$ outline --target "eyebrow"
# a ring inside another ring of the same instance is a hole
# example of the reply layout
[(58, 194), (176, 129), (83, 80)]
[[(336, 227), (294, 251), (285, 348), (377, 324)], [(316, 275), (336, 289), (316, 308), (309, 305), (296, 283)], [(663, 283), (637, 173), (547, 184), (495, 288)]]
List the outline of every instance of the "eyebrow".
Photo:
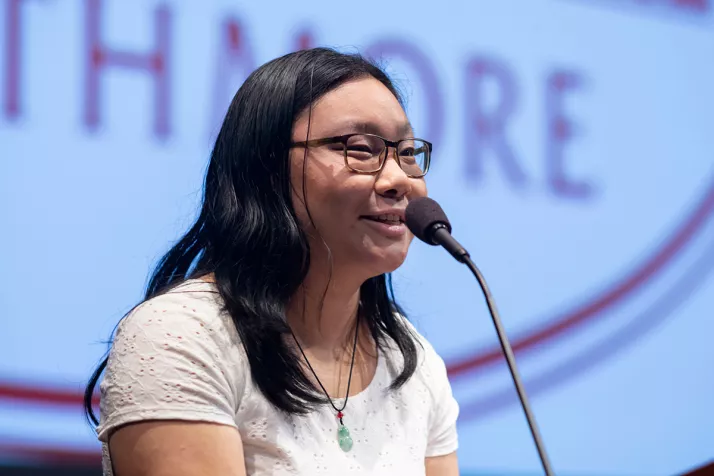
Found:
[[(384, 135), (381, 127), (375, 123), (367, 121), (367, 122), (362, 121), (358, 122), (351, 121), (342, 124), (338, 126), (338, 129), (342, 131), (346, 131), (358, 133), (364, 133), (380, 135)], [(413, 134), (413, 128), (410, 122), (408, 121), (400, 125), (397, 130), (400, 137)]]

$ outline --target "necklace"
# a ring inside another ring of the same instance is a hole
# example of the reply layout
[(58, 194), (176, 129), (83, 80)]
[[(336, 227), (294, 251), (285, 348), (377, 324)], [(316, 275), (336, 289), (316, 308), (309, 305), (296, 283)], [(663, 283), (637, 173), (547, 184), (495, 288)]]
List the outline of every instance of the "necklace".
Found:
[(304, 359), (317, 382), (327, 397), (330, 404), (336, 412), (336, 416), (339, 421), (338, 434), (338, 443), (341, 449), (345, 452), (350, 451), (353, 445), (353, 441), (351, 437), (348, 429), (344, 424), (343, 419), (344, 415), (343, 411), (346, 407), (348, 399), (355, 356), (359, 325), (360, 313), (358, 312), (356, 321), (354, 342), (347, 387), (345, 399), (341, 408), (337, 408), (309, 362), (294, 333), (291, 332), (296, 343)]

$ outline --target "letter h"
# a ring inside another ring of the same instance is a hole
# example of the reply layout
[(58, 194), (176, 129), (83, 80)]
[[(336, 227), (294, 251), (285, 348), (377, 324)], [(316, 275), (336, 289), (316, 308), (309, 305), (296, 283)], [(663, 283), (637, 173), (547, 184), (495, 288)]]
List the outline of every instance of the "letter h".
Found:
[(139, 53), (114, 49), (103, 44), (100, 34), (102, 0), (86, 0), (86, 16), (87, 58), (84, 95), (85, 99), (84, 120), (87, 127), (94, 130), (101, 122), (100, 104), (101, 98), (101, 80), (100, 73), (107, 67), (125, 68), (150, 74), (153, 78), (155, 86), (154, 117), (154, 134), (160, 138), (166, 138), (170, 131), (170, 93), (169, 70), (170, 48), (170, 10), (165, 6), (158, 7), (155, 12), (155, 51), (147, 53)]

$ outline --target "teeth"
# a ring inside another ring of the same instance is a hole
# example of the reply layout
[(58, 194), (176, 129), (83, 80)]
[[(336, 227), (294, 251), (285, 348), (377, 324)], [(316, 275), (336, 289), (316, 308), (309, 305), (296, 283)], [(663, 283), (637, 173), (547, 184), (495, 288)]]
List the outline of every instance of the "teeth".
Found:
[(399, 217), (399, 216), (391, 214), (385, 214), (377, 216), (379, 217), (376, 218), (381, 221), (390, 222), (394, 222), (398, 223), (401, 221)]

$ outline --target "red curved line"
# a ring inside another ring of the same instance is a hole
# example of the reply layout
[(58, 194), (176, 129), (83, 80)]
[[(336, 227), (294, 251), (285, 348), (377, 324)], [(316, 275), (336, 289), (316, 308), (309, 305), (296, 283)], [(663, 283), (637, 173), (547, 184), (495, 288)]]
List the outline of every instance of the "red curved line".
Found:
[[(574, 355), (561, 361), (539, 375), (525, 380), (524, 384), (532, 398), (570, 380), (579, 377), (587, 376), (592, 369), (617, 355), (675, 315), (676, 310), (691, 296), (699, 291), (714, 270), (714, 240), (711, 240), (703, 253), (677, 280), (670, 288), (657, 295), (655, 299), (642, 311), (613, 333)], [(460, 411), (459, 418), (464, 421), (488, 416), (519, 401), (513, 389), (505, 388), (482, 397), (475, 398), (465, 402), (460, 402)]]
[[(532, 330), (511, 345), (516, 353), (530, 350), (574, 328), (595, 317), (601, 312), (617, 304), (663, 269), (693, 237), (706, 220), (714, 211), (714, 179), (709, 190), (684, 223), (677, 230), (667, 243), (657, 250), (654, 255), (632, 274), (599, 297), (557, 319), (554, 323), (540, 329)], [(12, 398), (34, 403), (69, 406), (82, 404), (83, 396), (81, 392), (0, 383), (0, 398)], [(494, 347), (476, 355), (447, 363), (447, 370), (451, 378), (503, 360), (500, 347)], [(99, 397), (95, 395), (92, 405), (98, 405)]]
[[(67, 406), (77, 406), (82, 405), (84, 396), (82, 392), (69, 390), (53, 389), (41, 387), (35, 387), (28, 385), (0, 383), (0, 398), (14, 399), (26, 402)], [(93, 405), (99, 406), (99, 395), (95, 394), (93, 398)]]
[(0, 455), (6, 454), (10, 455), (15, 459), (27, 459), (35, 464), (39, 463), (48, 465), (65, 466), (85, 467), (92, 468), (92, 467), (101, 468), (101, 451), (95, 450), (38, 447), (29, 445), (8, 443), (0, 443)]
[[(653, 256), (636, 270), (599, 296), (558, 318), (552, 324), (527, 332), (525, 336), (515, 341), (512, 345), (514, 352), (519, 352), (536, 347), (593, 318), (603, 311), (621, 302), (626, 297), (641, 287), (663, 269), (696, 234), (706, 220), (714, 211), (714, 179), (704, 198), (696, 207), (694, 211), (667, 242), (655, 252)], [(495, 346), (490, 349), (472, 356), (453, 361), (447, 363), (447, 370), (451, 378), (503, 360), (501, 348)]]

